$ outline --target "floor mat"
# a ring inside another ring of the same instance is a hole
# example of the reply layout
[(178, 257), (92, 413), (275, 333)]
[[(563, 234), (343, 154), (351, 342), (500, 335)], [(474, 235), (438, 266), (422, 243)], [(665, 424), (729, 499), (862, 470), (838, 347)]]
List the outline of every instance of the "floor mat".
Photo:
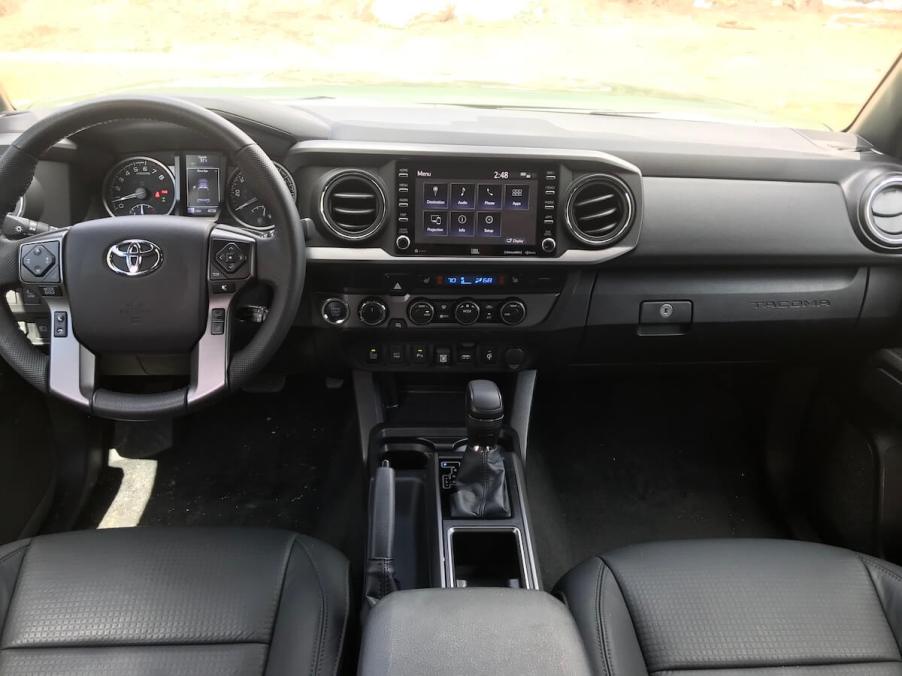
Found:
[(136, 524), (122, 525), (189, 526), (255, 526), (285, 528), (316, 536), (357, 557), (365, 511), (363, 474), (357, 448), (355, 411), (349, 385), (334, 391), (316, 384), (293, 385), (278, 394), (239, 394), (176, 423), (173, 447), (149, 459), (156, 463), (150, 475), (149, 497), (139, 495), (142, 475), (146, 482), (148, 460), (124, 461), (116, 456), (102, 473), (91, 502), (82, 517), (81, 527), (97, 527), (108, 513), (120, 488), (126, 487), (127, 499), (147, 500)]
[(773, 510), (765, 486), (763, 464), (764, 425), (767, 401), (767, 378), (755, 376), (693, 375), (617, 375), (588, 384), (540, 383), (534, 408), (527, 465), (528, 487), (532, 518), (545, 585), (550, 588), (563, 573), (587, 557), (633, 543), (667, 539), (710, 537), (786, 537), (789, 533)]

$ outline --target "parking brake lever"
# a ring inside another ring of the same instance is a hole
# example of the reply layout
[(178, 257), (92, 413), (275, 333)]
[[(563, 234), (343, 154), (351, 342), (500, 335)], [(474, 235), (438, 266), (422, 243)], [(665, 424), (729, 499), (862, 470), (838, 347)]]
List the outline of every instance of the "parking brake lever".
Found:
[(369, 535), (368, 544), (368, 557), (365, 572), (364, 592), (365, 598), (363, 615), (380, 600), (392, 592), (398, 590), (399, 586), (395, 578), (393, 551), (395, 523), (395, 472), (386, 459), (377, 469), (371, 486)]

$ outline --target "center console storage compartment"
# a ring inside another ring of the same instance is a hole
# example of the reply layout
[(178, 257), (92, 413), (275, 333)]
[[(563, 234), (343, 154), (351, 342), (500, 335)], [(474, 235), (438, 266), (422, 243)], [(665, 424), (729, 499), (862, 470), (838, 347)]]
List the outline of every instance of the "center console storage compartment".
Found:
[(447, 548), (450, 556), (450, 587), (498, 587), (525, 588), (524, 558), (521, 536), (518, 529), (511, 527), (459, 527), (449, 529), (448, 534), (449, 543)]
[(591, 673), (583, 643), (572, 616), (562, 603), (545, 592), (494, 588), (396, 591), (378, 603), (368, 617), (365, 625), (358, 673), (362, 676), (386, 676), (419, 675), (442, 676), (455, 674), (541, 674), (545, 676), (586, 676)]

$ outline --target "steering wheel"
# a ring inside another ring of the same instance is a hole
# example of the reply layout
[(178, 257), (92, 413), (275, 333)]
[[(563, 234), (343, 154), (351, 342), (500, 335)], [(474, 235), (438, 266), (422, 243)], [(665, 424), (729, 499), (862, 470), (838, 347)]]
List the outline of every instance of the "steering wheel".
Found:
[[(270, 359), (291, 328), (302, 295), (306, 258), (302, 225), (293, 198), (271, 160), (249, 136), (221, 116), (189, 102), (159, 97), (102, 98), (59, 110), (33, 124), (0, 156), (0, 215), (10, 212), (33, 178), (38, 159), (57, 142), (87, 128), (113, 121), (135, 119), (173, 123), (202, 133), (229, 154), (263, 204), (270, 209), (276, 227), (267, 233), (257, 233), (199, 218), (153, 215), (114, 217), (90, 220), (16, 241), (0, 236), (0, 290), (30, 285), (41, 292), (51, 311), (49, 356), (31, 344), (20, 331), (6, 302), (0, 302), (0, 354), (26, 381), (43, 392), (60, 397), (95, 415), (114, 419), (141, 420), (179, 415), (247, 383)], [(150, 394), (123, 393), (97, 387), (95, 381), (97, 353), (145, 353), (191, 354), (190, 384), (180, 389)], [(241, 351), (229, 354), (230, 308), (237, 291), (254, 280), (272, 287), (271, 310), (255, 335)]]

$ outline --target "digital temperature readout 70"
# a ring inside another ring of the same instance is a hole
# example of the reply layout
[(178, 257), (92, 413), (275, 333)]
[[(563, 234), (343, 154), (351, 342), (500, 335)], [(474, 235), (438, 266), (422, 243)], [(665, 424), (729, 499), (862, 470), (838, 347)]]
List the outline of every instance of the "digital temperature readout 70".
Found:
[(496, 274), (484, 274), (480, 275), (466, 274), (464, 275), (451, 275), (437, 276), (436, 281), (437, 285), (451, 287), (490, 287), (503, 286), (505, 282), (504, 276)]

